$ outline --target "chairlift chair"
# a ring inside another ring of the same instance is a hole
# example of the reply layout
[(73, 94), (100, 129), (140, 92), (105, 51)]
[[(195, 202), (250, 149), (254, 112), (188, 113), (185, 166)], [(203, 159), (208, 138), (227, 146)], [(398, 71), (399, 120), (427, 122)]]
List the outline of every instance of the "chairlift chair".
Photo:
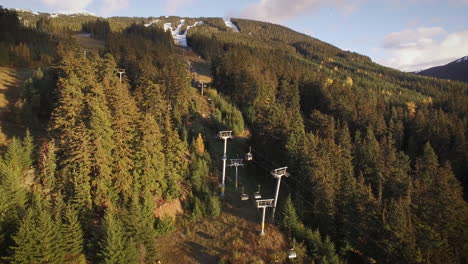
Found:
[(242, 189), (241, 200), (244, 201), (249, 200), (249, 198), (248, 194), (244, 192), (244, 187), (242, 187)]
[(295, 240), (294, 237), (292, 242), (293, 242), (292, 248), (291, 248), (288, 253), (288, 257), (289, 259), (293, 259), (297, 257), (297, 254), (295, 250), (294, 251), (295, 244)]
[(292, 248), (289, 250), (288, 257), (289, 259), (293, 259), (297, 257), (297, 253), (295, 252), (294, 248)]
[(250, 152), (246, 153), (245, 158), (247, 161), (251, 161), (253, 158), (253, 156), (251, 152), (251, 147), (249, 147), (249, 151)]
[(260, 199), (261, 197), (260, 189), (260, 185), (258, 185), (258, 191), (254, 193), (254, 198), (256, 199)]

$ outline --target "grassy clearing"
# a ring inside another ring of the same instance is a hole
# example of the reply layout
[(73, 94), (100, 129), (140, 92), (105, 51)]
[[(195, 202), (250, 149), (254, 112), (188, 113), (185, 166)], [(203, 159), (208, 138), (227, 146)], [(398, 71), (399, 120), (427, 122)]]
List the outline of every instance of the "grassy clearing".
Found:
[(192, 79), (199, 82), (210, 83), (212, 82), (211, 63), (208, 61), (206, 61), (192, 51), (188, 49), (181, 48), (180, 54), (183, 56), (186, 61), (190, 62), (191, 66)]
[[(273, 198), (274, 180), (264, 172), (266, 178), (258, 177), (258, 173), (250, 164), (243, 168), (239, 168), (239, 187), (236, 191), (234, 186), (235, 176), (234, 168), (226, 168), (226, 196), (222, 202), (222, 214), (218, 217), (212, 218), (208, 217), (195, 221), (185, 218), (179, 219), (177, 231), (159, 238), (156, 243), (160, 259), (162, 263), (267, 263), (273, 263), (277, 260), (284, 263), (290, 243), (277, 227), (270, 223), (271, 215), (271, 209), (267, 209), (265, 232), (266, 236), (260, 236), (261, 224), (261, 211), (256, 209), (253, 199), (253, 194), (257, 189), (257, 184), (262, 183), (262, 192), (263, 198)], [(220, 179), (222, 149), (224, 142), (216, 137), (217, 129), (210, 125), (211, 120), (206, 117), (195, 121), (190, 125), (203, 129), (203, 135), (206, 145), (210, 150), (213, 159), (219, 170), (209, 177), (210, 186), (218, 186)], [(228, 158), (242, 158), (248, 149), (245, 138), (236, 137), (228, 142), (227, 152)], [(201, 115), (209, 116), (212, 111), (206, 97), (203, 97), (193, 90), (192, 96)], [(245, 191), (250, 195), (251, 199), (247, 201), (240, 201), (241, 185), (245, 186)]]
[[(252, 204), (246, 205), (242, 208), (238, 208), (234, 207), (228, 203), (225, 203), (224, 211), (219, 217), (213, 218), (205, 218), (196, 222), (186, 222), (175, 232), (157, 240), (157, 246), (159, 253), (159, 259), (164, 263), (218, 263), (222, 260), (227, 260), (233, 263), (272, 263), (276, 259), (284, 259), (287, 246), (282, 234), (275, 227), (270, 224), (266, 224), (266, 236), (259, 236), (260, 226), (260, 213), (255, 210)], [(257, 219), (251, 219), (255, 214)]]
[(21, 108), (21, 102), (19, 101), (22, 91), (21, 86), (24, 81), (32, 75), (32, 69), (22, 68), (16, 68), (0, 67), (0, 147), (4, 147), (8, 143), (9, 139), (15, 136), (23, 136), (25, 132), (25, 129), (19, 120), (16, 119), (12, 113), (12, 109)]
[(75, 34), (73, 36), (82, 47), (92, 50), (97, 50), (97, 51), (105, 49), (105, 45), (104, 41), (97, 40), (90, 37), (85, 34)]

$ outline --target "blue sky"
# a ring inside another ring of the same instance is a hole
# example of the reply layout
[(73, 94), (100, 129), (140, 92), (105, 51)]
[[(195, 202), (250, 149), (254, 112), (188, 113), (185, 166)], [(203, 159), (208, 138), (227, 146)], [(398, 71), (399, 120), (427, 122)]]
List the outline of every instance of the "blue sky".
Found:
[(0, 0), (0, 4), (9, 8), (22, 8), (45, 12), (70, 11), (88, 11), (101, 16), (150, 16), (173, 15), (193, 17), (237, 17), (248, 18), (281, 24), (334, 45), (342, 49), (355, 51), (368, 56), (378, 63), (405, 71), (413, 71), (447, 63), (461, 57), (468, 55), (468, 0), (239, 0), (231, 1), (209, 0), (48, 0)]

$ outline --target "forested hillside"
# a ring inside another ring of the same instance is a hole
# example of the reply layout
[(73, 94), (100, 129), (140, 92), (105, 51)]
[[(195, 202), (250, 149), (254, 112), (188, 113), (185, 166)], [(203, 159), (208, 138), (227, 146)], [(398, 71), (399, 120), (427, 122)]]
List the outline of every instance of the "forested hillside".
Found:
[[(184, 18), (187, 25), (204, 21), (187, 32), (188, 46), (211, 65), (212, 82), (203, 102), (216, 110), (207, 117), (191, 83), (192, 76), (183, 49), (174, 45), (171, 33), (164, 31), (164, 23), (179, 24), (180, 17), (138, 18), (98, 18), (91, 16), (50, 16), (46, 14), (18, 13), (0, 8), (0, 66), (33, 67), (37, 72), (24, 85), (23, 117), (30, 128), (42, 130), (42, 134), (11, 139), (0, 160), (0, 254), (4, 263), (154, 263), (159, 256), (155, 241), (176, 227), (170, 218), (155, 219), (154, 211), (162, 202), (177, 199), (184, 200), (185, 214), (178, 223), (205, 217), (217, 217), (227, 203), (218, 199), (218, 178), (209, 179), (220, 170), (219, 155), (208, 141), (217, 129), (233, 129), (235, 136), (250, 136), (247, 143), (254, 148), (253, 177), (262, 181), (269, 170), (288, 165), (289, 176), (283, 180), (279, 201), (279, 220), (274, 223), (296, 243), (300, 257), (291, 263), (468, 263), (468, 206), (464, 198), (468, 192), (468, 147), (467, 140), (468, 84), (423, 77), (380, 66), (365, 56), (346, 51), (278, 25), (242, 19), (231, 19), (241, 32), (230, 30), (220, 18)], [(87, 33), (106, 44), (104, 50), (85, 50), (71, 37), (78, 33)], [(218, 260), (233, 263), (249, 263), (254, 260), (226, 254)], [(116, 69), (126, 69), (121, 81)]]

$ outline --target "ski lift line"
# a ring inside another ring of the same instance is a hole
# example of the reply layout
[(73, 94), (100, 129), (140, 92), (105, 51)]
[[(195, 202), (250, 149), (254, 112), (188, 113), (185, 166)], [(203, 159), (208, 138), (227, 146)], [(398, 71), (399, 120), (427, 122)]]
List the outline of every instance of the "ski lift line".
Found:
[[(303, 190), (313, 195), (314, 192), (308, 187), (302, 183), (294, 177), (288, 177), (288, 178), (293, 180), (296, 184), (296, 186), (300, 186), (304, 189)], [(279, 166), (274, 162), (266, 158), (258, 152), (254, 150), (256, 157), (259, 156), (265, 161), (269, 163), (274, 168), (278, 168), (281, 166)], [(255, 164), (269, 173), (274, 169), (267, 168), (266, 166), (262, 166), (258, 161), (257, 159), (254, 159)], [(314, 205), (314, 204), (306, 199), (305, 200), (303, 194), (299, 193), (298, 195), (302, 198), (302, 202), (312, 207), (313, 209)], [(293, 247), (289, 252), (288, 256), (290, 259), (298, 257)], [(258, 193), (254, 193), (255, 200), (256, 198), (257, 200), (256, 194)], [(252, 152), (252, 148), (250, 148), (250, 152)], [(262, 228), (262, 232), (264, 235), (263, 230), (263, 225)]]
[[(255, 155), (259, 155), (264, 158), (263, 159), (263, 160), (268, 162), (272, 165), (271, 169), (261, 165), (259, 164), (261, 163), (255, 162), (257, 160), (254, 160), (255, 163), (259, 165), (259, 167), (260, 167), (265, 170), (265, 171), (270, 172), (274, 169), (272, 168), (279, 168), (280, 166), (274, 162), (266, 158), (257, 151), (253, 149), (252, 150), (257, 154)], [(305, 188), (307, 188), (302, 184), (304, 183), (300, 183), (295, 177), (289, 177), (289, 179), (291, 179), (294, 181), (299, 185)], [(312, 190), (308, 190), (311, 191), (312, 193)]]
[[(294, 177), (289, 177), (288, 180), (292, 180), (291, 179), (296, 183), (296, 186), (299, 186), (305, 191), (312, 195), (313, 195), (314, 191), (307, 186), (300, 182)], [(267, 159), (257, 151), (256, 152), (253, 148), (252, 151), (254, 151), (256, 155), (256, 156), (260, 156), (263, 157), (263, 160), (268, 162), (276, 167), (279, 167), (277, 164)], [(254, 160), (255, 164), (266, 171), (266, 172), (270, 173), (272, 169), (262, 165), (255, 159)], [(303, 201), (312, 206), (314, 205), (312, 203), (308, 201), (303, 199)], [(303, 197), (303, 195), (300, 196)]]
[[(295, 177), (289, 177), (288, 180), (291, 179), (296, 183), (296, 186), (300, 186), (304, 190), (312, 194), (313, 192), (310, 188), (305, 185), (297, 180)], [(268, 168), (269, 167), (264, 166), (256, 160), (254, 158), (253, 162), (259, 167), (264, 170), (268, 173), (270, 173), (272, 169)], [(270, 163), (272, 163), (271, 161)]]
[(264, 156), (260, 154), (261, 153), (253, 149), (254, 153), (255, 151), (256, 156), (260, 156), (262, 159), (270, 164), (270, 168), (272, 168), (268, 170), (270, 171), (273, 170), (274, 168), (278, 168), (283, 167), (285, 166), (281, 166), (274, 162), (268, 159)]

